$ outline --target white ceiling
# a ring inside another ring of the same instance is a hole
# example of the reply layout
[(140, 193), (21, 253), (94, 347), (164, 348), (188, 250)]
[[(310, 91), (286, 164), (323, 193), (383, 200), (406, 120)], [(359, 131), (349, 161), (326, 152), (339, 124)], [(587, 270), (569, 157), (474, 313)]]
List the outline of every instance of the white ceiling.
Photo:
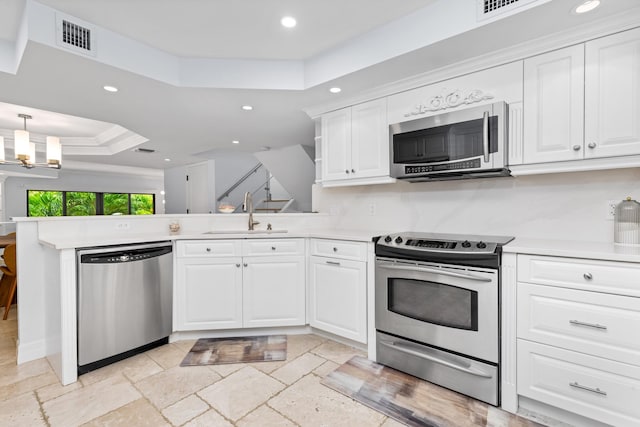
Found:
[[(540, 5), (506, 18), (457, 34), (450, 34), (423, 46), (413, 46), (410, 42), (439, 25), (446, 29), (455, 25), (432, 16), (431, 27), (407, 28), (407, 34), (393, 25), (427, 10), (436, 12), (446, 7), (450, 14), (475, 15), (475, 0), (200, 0), (40, 0), (40, 3), (104, 29), (110, 30), (176, 57), (304, 60), (303, 64), (319, 65), (337, 77), (312, 86), (291, 90), (218, 88), (214, 86), (186, 87), (75, 54), (31, 40), (26, 45), (17, 72), (0, 72), (0, 102), (96, 121), (95, 136), (111, 124), (119, 125), (148, 139), (141, 147), (158, 150), (152, 154), (134, 153), (128, 150), (112, 155), (65, 155), (65, 159), (118, 165), (163, 168), (196, 162), (229, 151), (255, 152), (266, 146), (276, 148), (300, 143), (313, 144), (314, 124), (302, 110), (306, 107), (348, 99), (368, 89), (535, 38), (592, 22), (640, 6), (638, 0), (605, 0), (595, 13), (579, 16), (570, 13), (578, 0), (539, 0)], [(1, 0), (0, 41), (12, 45), (17, 39), (24, 0)], [(73, 121), (61, 121), (68, 125), (47, 128), (44, 116), (34, 114), (27, 127), (35, 132), (55, 134), (64, 138), (86, 133), (87, 120), (75, 127)], [(13, 111), (0, 108), (0, 128), (14, 129), (23, 126)], [(358, 47), (368, 43), (387, 55), (385, 60), (358, 57)], [(298, 27), (289, 31), (279, 26), (279, 19), (286, 12), (298, 17)], [(101, 89), (103, 84), (113, 84), (121, 89), (113, 95)], [(344, 91), (336, 96), (328, 93), (327, 87), (340, 85)], [(246, 113), (240, 109), (243, 104), (253, 104), (254, 110)], [(348, 62), (358, 63), (350, 68), (344, 65)], [(2, 46), (0, 42), (0, 67), (2, 63)], [(388, 37), (392, 28), (396, 37)]]

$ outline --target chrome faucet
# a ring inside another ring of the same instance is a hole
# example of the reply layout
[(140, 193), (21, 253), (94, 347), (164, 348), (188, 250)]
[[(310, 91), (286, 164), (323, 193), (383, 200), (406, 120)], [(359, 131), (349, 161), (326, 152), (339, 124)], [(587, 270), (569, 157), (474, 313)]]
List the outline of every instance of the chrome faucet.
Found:
[(260, 223), (261, 222), (255, 221), (253, 219), (253, 204), (252, 195), (250, 192), (246, 192), (244, 196), (243, 209), (244, 212), (249, 212), (248, 226), (248, 230), (252, 231), (253, 229), (254, 231), (254, 226)]

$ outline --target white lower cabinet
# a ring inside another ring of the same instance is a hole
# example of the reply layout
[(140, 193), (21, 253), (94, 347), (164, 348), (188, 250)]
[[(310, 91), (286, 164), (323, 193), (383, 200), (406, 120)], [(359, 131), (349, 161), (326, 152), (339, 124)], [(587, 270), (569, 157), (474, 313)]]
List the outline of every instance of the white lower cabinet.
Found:
[[(256, 250), (256, 243), (238, 240), (218, 241), (181, 241), (177, 243), (176, 283), (174, 293), (175, 315), (174, 330), (179, 331), (227, 329), (247, 327), (292, 326), (305, 324), (305, 269), (304, 244), (302, 239), (262, 240), (258, 245), (258, 249), (264, 246), (269, 252)], [(253, 256), (239, 256), (242, 254), (256, 254)], [(219, 249), (232, 248), (225, 251)], [(287, 255), (277, 255), (281, 252)]]
[(310, 300), (309, 313), (311, 326), (357, 342), (366, 343), (367, 339), (366, 284), (367, 280), (366, 269), (367, 262), (317, 256), (310, 256), (310, 265), (309, 284)]
[(242, 301), (243, 311), (243, 327), (294, 326), (305, 324), (305, 265), (303, 256), (271, 256), (269, 257), (252, 257), (244, 258), (243, 271)]
[(637, 338), (640, 325), (640, 299), (637, 291), (639, 267), (633, 263), (531, 255), (517, 255), (517, 394), (578, 415), (615, 426), (639, 426), (640, 420), (640, 342)]
[(177, 317), (175, 329), (181, 331), (196, 330), (241, 328), (243, 324), (242, 311), (242, 273), (240, 256), (231, 258), (205, 259), (200, 258), (186, 259), (178, 259), (177, 266), (177, 282), (175, 300)]

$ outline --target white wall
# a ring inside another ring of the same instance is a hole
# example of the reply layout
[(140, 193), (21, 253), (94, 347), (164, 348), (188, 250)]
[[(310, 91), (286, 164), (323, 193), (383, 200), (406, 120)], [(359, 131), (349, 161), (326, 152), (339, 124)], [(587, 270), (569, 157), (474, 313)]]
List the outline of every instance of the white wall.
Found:
[(605, 242), (613, 242), (613, 220), (605, 220), (606, 200), (621, 200), (627, 196), (640, 200), (640, 168), (603, 171), (537, 175), (533, 176), (419, 183), (402, 182), (393, 184), (323, 189), (314, 188), (314, 208), (321, 212), (338, 215), (335, 219), (337, 228), (387, 230), (400, 232), (408, 230), (434, 232), (509, 235), (523, 237)]
[(156, 213), (164, 213), (161, 192), (164, 188), (164, 180), (162, 176), (132, 175), (120, 173), (116, 174), (70, 170), (62, 168), (59, 172), (58, 179), (9, 177), (6, 179), (4, 188), (5, 218), (18, 217), (23, 217), (27, 215), (27, 190), (50, 190), (73, 191), (104, 192), (147, 193), (155, 193)]

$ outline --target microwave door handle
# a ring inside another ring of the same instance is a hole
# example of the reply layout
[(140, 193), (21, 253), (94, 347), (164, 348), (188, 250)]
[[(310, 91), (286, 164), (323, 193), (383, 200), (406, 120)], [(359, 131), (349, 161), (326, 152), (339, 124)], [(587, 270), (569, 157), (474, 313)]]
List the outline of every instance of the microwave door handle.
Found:
[(426, 353), (426, 348), (419, 351), (415, 349), (398, 342), (391, 342), (383, 340), (378, 341), (383, 345), (401, 352), (408, 354), (446, 366), (453, 369), (484, 378), (492, 378), (492, 375), (477, 369), (475, 369), (468, 364), (462, 365), (446, 360), (439, 358), (435, 355), (429, 354)]
[(483, 117), (483, 146), (484, 162), (487, 163), (490, 161), (489, 142), (489, 112), (484, 110)]
[(378, 266), (388, 269), (393, 270), (408, 271), (423, 272), (439, 274), (450, 276), (452, 277), (463, 278), (476, 281), (487, 282), (491, 282), (492, 279), (473, 275), (454, 272), (433, 268), (423, 267), (403, 266), (399, 266), (378, 262)]

